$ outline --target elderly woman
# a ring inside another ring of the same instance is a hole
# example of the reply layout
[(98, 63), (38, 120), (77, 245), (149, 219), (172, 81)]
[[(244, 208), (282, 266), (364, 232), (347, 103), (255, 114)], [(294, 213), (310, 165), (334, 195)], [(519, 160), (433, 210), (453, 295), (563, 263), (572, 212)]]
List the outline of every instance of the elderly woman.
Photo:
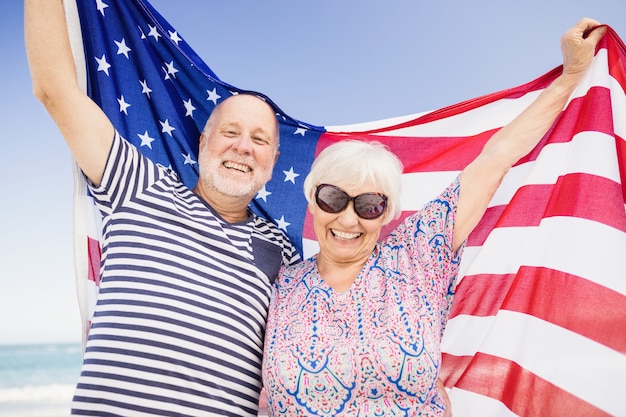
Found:
[(380, 144), (355, 141), (340, 142), (325, 149), (315, 161), (304, 186), (320, 249), (318, 254), (301, 263), (283, 270), (276, 283), (266, 332), (263, 375), (271, 415), (444, 416), (444, 408), (436, 384), (441, 362), (440, 343), (450, 308), (464, 242), (481, 217), (505, 174), (514, 163), (533, 149), (553, 123), (591, 62), (597, 42), (605, 32), (604, 28), (585, 34), (599, 22), (584, 18), (562, 36), (564, 67), (562, 74), (519, 116), (490, 139), (482, 151), (443, 192), (415, 214), (407, 218), (384, 240), (379, 242), (381, 227), (400, 214), (400, 189), (402, 166), (398, 159)]

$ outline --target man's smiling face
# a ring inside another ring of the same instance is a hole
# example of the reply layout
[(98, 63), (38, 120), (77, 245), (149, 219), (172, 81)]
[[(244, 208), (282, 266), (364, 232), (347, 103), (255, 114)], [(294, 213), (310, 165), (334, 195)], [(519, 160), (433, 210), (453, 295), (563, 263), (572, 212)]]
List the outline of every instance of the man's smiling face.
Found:
[(251, 95), (237, 95), (229, 98), (213, 111), (216, 112), (208, 123), (200, 139), (200, 148), (199, 157), (201, 186), (227, 196), (252, 198), (265, 183), (271, 179), (272, 171), (278, 156), (278, 126), (275, 115), (271, 107), (261, 99)]

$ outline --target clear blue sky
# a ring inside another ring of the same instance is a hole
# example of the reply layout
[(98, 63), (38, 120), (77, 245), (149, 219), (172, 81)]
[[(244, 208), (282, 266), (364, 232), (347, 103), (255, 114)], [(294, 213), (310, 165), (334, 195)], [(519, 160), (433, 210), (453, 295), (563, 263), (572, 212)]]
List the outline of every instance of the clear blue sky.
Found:
[[(622, 0), (527, 0), (522, 2), (488, 1), (363, 0), (263, 1), (152, 0), (152, 4), (162, 13), (221, 79), (235, 86), (264, 92), (291, 116), (313, 124), (334, 125), (364, 122), (432, 110), (478, 96), (523, 84), (561, 64), (559, 40), (563, 32), (585, 15), (612, 26), (622, 38), (626, 39), (626, 2)], [(58, 132), (40, 104), (33, 98), (23, 45), (23, 6), (20, 0), (0, 2), (0, 40), (3, 54), (0, 81), (0, 118), (5, 144), (0, 157), (0, 344), (80, 340), (80, 324), (74, 286), (72, 235), (72, 177), (70, 156)]]

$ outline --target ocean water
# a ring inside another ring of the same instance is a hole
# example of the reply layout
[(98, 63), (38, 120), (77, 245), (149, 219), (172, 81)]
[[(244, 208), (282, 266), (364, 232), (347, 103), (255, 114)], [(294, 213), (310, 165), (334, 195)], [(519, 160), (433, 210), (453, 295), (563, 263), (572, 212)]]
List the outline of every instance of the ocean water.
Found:
[[(69, 344), (64, 344), (0, 345), (0, 417), (66, 417), (70, 415), (71, 402), (76, 382), (80, 373), (82, 361), (82, 349), (80, 343)], [(268, 415), (264, 402), (260, 402), (262, 406), (258, 416), (264, 417)]]
[(70, 344), (4, 345), (0, 345), (0, 417), (57, 417), (68, 416), (70, 411), (70, 404), (76, 382), (81, 369), (82, 355), (80, 343)]

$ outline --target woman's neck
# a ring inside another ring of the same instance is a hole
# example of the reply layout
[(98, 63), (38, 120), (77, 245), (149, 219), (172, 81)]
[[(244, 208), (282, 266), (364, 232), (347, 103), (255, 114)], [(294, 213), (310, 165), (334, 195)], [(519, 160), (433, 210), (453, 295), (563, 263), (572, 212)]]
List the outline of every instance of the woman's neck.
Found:
[(322, 257), (318, 256), (317, 261), (317, 267), (320, 275), (327, 285), (333, 289), (336, 293), (342, 293), (348, 290), (355, 281), (362, 269), (365, 263), (357, 263), (353, 262), (343, 264), (330, 261)]

